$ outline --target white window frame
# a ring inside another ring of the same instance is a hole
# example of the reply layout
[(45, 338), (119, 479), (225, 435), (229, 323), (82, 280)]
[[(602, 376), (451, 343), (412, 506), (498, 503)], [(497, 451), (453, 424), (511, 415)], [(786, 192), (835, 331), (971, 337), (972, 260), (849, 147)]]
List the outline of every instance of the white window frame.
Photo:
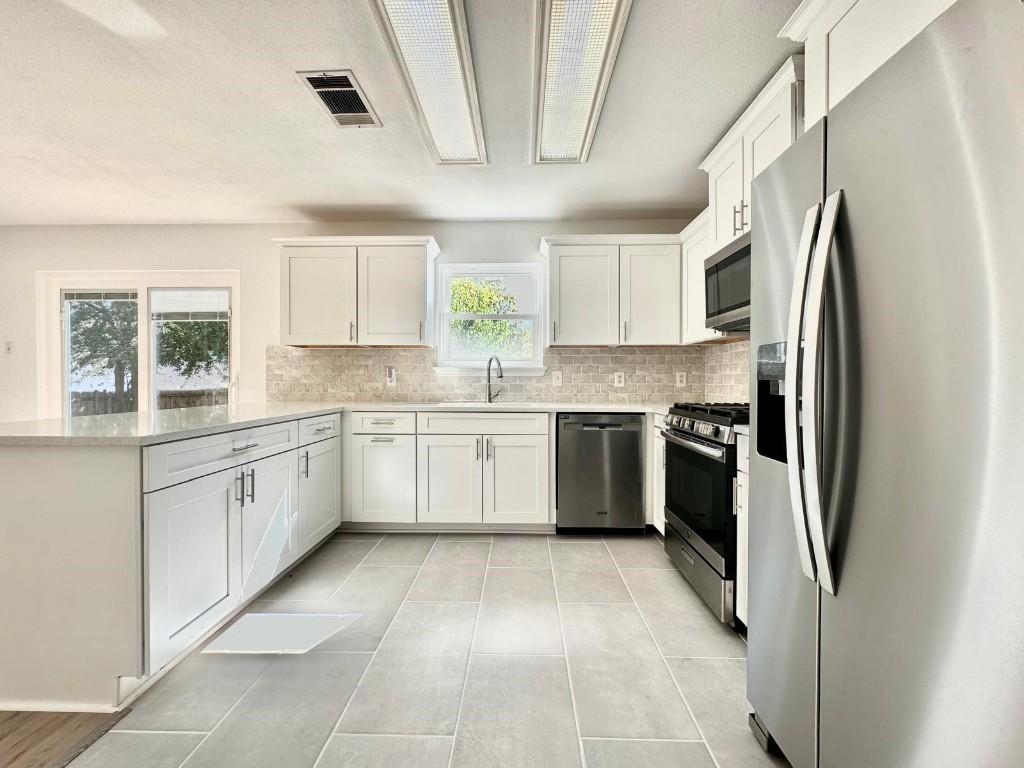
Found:
[(455, 276), (488, 277), (513, 274), (530, 276), (534, 279), (536, 288), (537, 313), (531, 314), (475, 315), (471, 317), (502, 319), (531, 319), (535, 320), (533, 357), (529, 360), (502, 361), (503, 370), (510, 375), (523, 376), (540, 376), (544, 374), (543, 356), (545, 345), (544, 333), (547, 326), (547, 290), (544, 264), (539, 262), (502, 263), (475, 262), (471, 263), (443, 263), (438, 265), (435, 337), (437, 344), (438, 364), (434, 372), (443, 375), (480, 374), (487, 362), (475, 361), (452, 360), (449, 351), (448, 319), (464, 316), (447, 313), (449, 281)]
[(150, 289), (191, 288), (211, 288), (226, 289), (230, 292), (231, 330), (229, 345), (229, 403), (238, 403), (241, 342), (240, 272), (236, 270), (170, 270), (154, 271), (100, 270), (40, 271), (36, 273), (37, 347), (38, 418), (64, 418), (65, 380), (63, 310), (63, 295), (65, 291), (134, 291), (138, 294), (139, 366), (137, 389), (140, 414), (149, 413), (151, 394), (152, 341), (149, 304)]

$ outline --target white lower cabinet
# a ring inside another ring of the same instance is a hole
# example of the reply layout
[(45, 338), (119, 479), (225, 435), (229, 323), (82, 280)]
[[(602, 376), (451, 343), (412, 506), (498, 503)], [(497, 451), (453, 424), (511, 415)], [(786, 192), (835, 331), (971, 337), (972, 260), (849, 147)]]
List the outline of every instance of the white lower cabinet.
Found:
[(299, 451), (298, 503), (298, 523), (299, 554), (306, 552), (331, 532), (339, 526), (341, 517), (341, 442), (338, 436), (308, 445)]
[(247, 464), (242, 467), (246, 475), (241, 520), (242, 581), (242, 599), (249, 599), (260, 591), (277, 575), (292, 564), (299, 556), (298, 547), (297, 462), (298, 452), (293, 450), (288, 452)]
[(148, 551), (147, 572), (149, 625), (148, 636), (148, 668), (153, 674), (230, 614), (242, 598), (242, 548), (238, 545), (242, 534), (242, 467), (222, 471), (148, 494), (145, 498)]
[(749, 493), (749, 475), (744, 472), (737, 472), (735, 507), (737, 519), (737, 548), (735, 602), (735, 616), (746, 625), (747, 622), (748, 588), (748, 537), (749, 515), (748, 505)]
[(352, 436), (351, 474), (352, 522), (381, 522), (416, 523), (417, 470), (416, 461), (416, 435), (369, 435), (357, 434)]
[(483, 523), (547, 523), (549, 518), (548, 476), (549, 468), (548, 435), (484, 435), (483, 493)]
[(665, 535), (665, 498), (666, 440), (660, 435), (660, 430), (656, 429), (654, 441), (653, 472), (653, 512), (652, 516), (653, 524), (660, 534)]
[(482, 464), (483, 438), (479, 435), (420, 435), (417, 440), (417, 521), (435, 523), (480, 523), (482, 519)]

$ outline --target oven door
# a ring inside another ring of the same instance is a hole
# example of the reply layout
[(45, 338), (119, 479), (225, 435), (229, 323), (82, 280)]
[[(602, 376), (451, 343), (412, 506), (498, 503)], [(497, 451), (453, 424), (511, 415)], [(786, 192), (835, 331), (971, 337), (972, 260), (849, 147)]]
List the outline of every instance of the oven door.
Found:
[(732, 579), (735, 574), (736, 527), (733, 512), (733, 479), (735, 475), (735, 450), (733, 446), (721, 446), (662, 430), (662, 434), (666, 440), (665, 492), (667, 521), (723, 578)]

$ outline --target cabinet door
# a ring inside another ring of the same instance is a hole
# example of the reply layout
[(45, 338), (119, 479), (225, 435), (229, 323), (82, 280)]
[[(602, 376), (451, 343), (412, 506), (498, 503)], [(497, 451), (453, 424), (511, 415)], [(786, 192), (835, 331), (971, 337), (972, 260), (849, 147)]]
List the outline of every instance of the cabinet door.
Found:
[(392, 522), (411, 523), (416, 522), (416, 437), (412, 435), (352, 435), (352, 522)]
[(709, 172), (709, 192), (711, 251), (716, 250), (735, 239), (741, 234), (740, 223), (741, 208), (744, 198), (743, 144), (740, 138)]
[(282, 247), (281, 260), (281, 343), (286, 345), (355, 344), (357, 251), (355, 247), (322, 246), (294, 247)]
[(243, 597), (247, 599), (263, 589), (275, 576), (293, 563), (298, 557), (299, 534), (297, 530), (298, 516), (297, 496), (298, 450), (292, 450), (284, 453), (247, 464), (242, 467), (246, 477), (241, 526), (242, 584)]
[(723, 335), (719, 332), (706, 328), (706, 303), (704, 261), (711, 251), (711, 241), (709, 231), (708, 212), (704, 212), (682, 232), (683, 307), (682, 344), (697, 344)]
[(653, 492), (654, 496), (653, 525), (663, 536), (665, 532), (665, 476), (666, 454), (666, 440), (656, 433), (654, 442), (655, 448), (653, 457), (654, 465), (653, 481), (654, 485)]
[(358, 311), (357, 338), (361, 345), (416, 345), (425, 343), (426, 324), (427, 276), (426, 249), (421, 246), (359, 246), (358, 251)]
[(680, 248), (678, 244), (661, 245), (620, 246), (620, 342), (624, 344), (647, 345), (676, 345), (680, 343)]
[(480, 435), (421, 435), (417, 440), (417, 482), (418, 488), (417, 521), (435, 523), (480, 523), (482, 519), (482, 479), (481, 475), (483, 439)]
[(748, 529), (749, 521), (748, 510), (749, 488), (749, 476), (742, 472), (737, 473), (735, 506), (737, 518), (737, 554), (735, 600), (735, 616), (746, 624), (747, 620), (748, 588)]
[(751, 216), (749, 211), (752, 181), (793, 143), (797, 135), (797, 112), (795, 101), (798, 85), (794, 83), (790, 88), (776, 98), (743, 135), (744, 202), (747, 207), (743, 213), (742, 219), (744, 232), (750, 229)]
[(145, 495), (146, 521), (146, 561), (148, 593), (148, 671), (155, 673), (223, 619), (238, 605), (241, 595), (241, 550), (238, 544), (241, 532), (241, 468), (226, 470)]
[(560, 345), (616, 345), (619, 340), (619, 246), (590, 246), (552, 246), (550, 250), (550, 291), (553, 328), (552, 344)]
[(483, 523), (547, 523), (549, 519), (549, 497), (548, 492), (549, 472), (548, 437), (544, 435), (489, 435), (484, 437), (483, 506)]
[(341, 517), (341, 483), (340, 479), (341, 463), (340, 437), (336, 437), (308, 445), (299, 452), (298, 504), (299, 514), (298, 532), (299, 539), (298, 556), (302, 555), (337, 528)]

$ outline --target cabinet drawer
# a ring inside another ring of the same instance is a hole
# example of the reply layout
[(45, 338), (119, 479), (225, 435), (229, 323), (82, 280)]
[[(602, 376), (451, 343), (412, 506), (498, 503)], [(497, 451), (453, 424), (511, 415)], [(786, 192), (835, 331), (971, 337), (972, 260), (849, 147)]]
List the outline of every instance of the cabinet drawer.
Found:
[(291, 421), (158, 445), (146, 448), (144, 452), (144, 491), (149, 492), (298, 447), (298, 422)]
[(299, 445), (301, 446), (339, 435), (341, 427), (341, 414), (335, 413), (322, 416), (303, 419), (298, 422), (298, 429)]
[(353, 412), (352, 417), (352, 434), (416, 434), (416, 414), (412, 412)]
[(741, 434), (737, 434), (737, 470), (749, 474), (749, 436)]
[(549, 413), (500, 413), (418, 412), (417, 417), (417, 430), (419, 434), (472, 434), (548, 434)]

